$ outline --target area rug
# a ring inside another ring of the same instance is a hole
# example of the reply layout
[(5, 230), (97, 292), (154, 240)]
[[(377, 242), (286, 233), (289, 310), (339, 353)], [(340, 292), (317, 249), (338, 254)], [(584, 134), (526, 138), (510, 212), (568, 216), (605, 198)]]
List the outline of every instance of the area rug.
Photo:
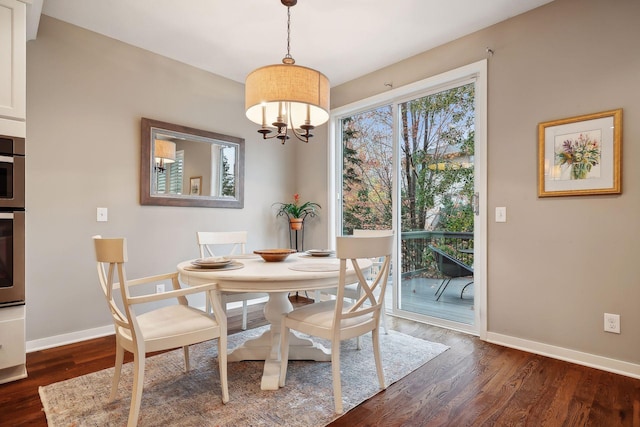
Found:
[[(147, 358), (139, 426), (268, 426), (309, 427), (324, 426), (339, 417), (334, 411), (330, 362), (293, 361), (289, 363), (286, 386), (275, 391), (261, 391), (260, 386), (263, 362), (247, 361), (228, 363), (228, 381), (230, 401), (222, 405), (217, 360), (216, 342), (214, 341), (191, 346), (191, 371), (185, 374), (182, 350), (177, 350)], [(39, 391), (49, 426), (125, 426), (127, 421), (132, 383), (132, 362), (123, 366), (117, 399), (109, 404), (108, 399), (113, 372), (112, 368), (42, 387)], [(346, 341), (341, 344), (341, 370), (344, 413), (380, 391), (371, 348), (370, 334), (362, 338), (362, 350), (357, 350), (355, 340)], [(446, 350), (447, 346), (430, 342), (390, 330), (388, 335), (381, 333), (381, 355), (387, 387)], [(234, 348), (249, 338), (256, 337), (264, 331), (263, 327), (228, 336), (229, 348)]]

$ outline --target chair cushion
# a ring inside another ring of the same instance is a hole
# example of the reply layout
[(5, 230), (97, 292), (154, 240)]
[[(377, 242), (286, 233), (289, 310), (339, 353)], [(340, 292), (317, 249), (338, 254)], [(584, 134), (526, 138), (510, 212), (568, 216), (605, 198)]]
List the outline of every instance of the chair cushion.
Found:
[[(137, 321), (145, 341), (167, 341), (176, 340), (176, 347), (181, 346), (184, 340), (177, 337), (184, 336), (184, 337), (198, 335), (211, 339), (218, 337), (220, 333), (220, 328), (218, 323), (213, 317), (208, 315), (203, 311), (184, 305), (176, 304), (169, 306), (163, 307), (137, 316)], [(129, 329), (119, 328), (120, 334), (128, 340), (132, 339)], [(147, 345), (147, 352), (151, 348), (156, 347), (153, 345)]]
[[(287, 315), (288, 320), (295, 322), (297, 326), (293, 328), (305, 332), (305, 325), (314, 330), (318, 328), (325, 329), (331, 329), (334, 317), (335, 303), (335, 299), (303, 306), (294, 310)], [(359, 317), (342, 320), (342, 327), (352, 327), (370, 321), (373, 317), (372, 313)], [(347, 310), (352, 305), (345, 303), (343, 307), (343, 312)]]

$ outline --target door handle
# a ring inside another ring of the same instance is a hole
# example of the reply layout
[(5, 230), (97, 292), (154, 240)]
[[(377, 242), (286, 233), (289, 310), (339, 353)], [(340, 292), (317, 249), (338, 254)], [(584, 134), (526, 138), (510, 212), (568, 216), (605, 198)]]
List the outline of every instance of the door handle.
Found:
[(473, 194), (472, 199), (472, 208), (473, 212), (476, 216), (479, 215), (479, 209), (480, 211), (479, 202), (479, 193), (477, 192)]

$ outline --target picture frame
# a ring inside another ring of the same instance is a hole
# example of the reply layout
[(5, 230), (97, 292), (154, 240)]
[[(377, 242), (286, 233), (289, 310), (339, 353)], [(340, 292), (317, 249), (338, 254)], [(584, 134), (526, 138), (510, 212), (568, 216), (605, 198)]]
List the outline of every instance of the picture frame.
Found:
[(189, 194), (192, 195), (201, 195), (202, 187), (201, 189), (202, 183), (202, 176), (197, 176), (199, 177), (191, 177), (190, 180), (190, 190)]
[(614, 194), (621, 194), (622, 109), (613, 110), (539, 123), (538, 128), (538, 197), (571, 196)]

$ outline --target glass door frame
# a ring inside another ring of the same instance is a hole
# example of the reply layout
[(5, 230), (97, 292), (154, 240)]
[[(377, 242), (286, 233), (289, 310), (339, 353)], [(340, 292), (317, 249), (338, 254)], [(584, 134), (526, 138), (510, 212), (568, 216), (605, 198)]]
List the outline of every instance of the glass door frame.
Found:
[[(400, 310), (397, 297), (400, 281), (400, 272), (398, 268), (393, 268), (393, 315), (476, 335), (482, 339), (486, 339), (487, 329), (486, 269), (487, 229), (487, 85), (487, 61), (483, 60), (402, 87), (396, 88), (374, 96), (332, 110), (329, 125), (329, 138), (328, 163), (332, 169), (328, 175), (329, 200), (327, 204), (329, 241), (334, 243), (336, 236), (342, 233), (341, 203), (342, 185), (342, 154), (341, 119), (383, 105), (392, 105), (393, 115), (393, 133), (397, 136), (398, 120), (397, 105), (403, 102), (463, 84), (471, 82), (475, 82), (475, 125), (474, 188), (477, 204), (474, 225), (474, 296), (475, 300), (474, 305), (475, 320), (474, 325), (465, 325), (436, 318)], [(393, 171), (395, 184), (393, 188), (393, 230), (400, 230), (400, 216), (398, 212), (400, 182), (400, 156), (396, 155), (393, 158)], [(400, 265), (400, 234), (396, 233), (394, 253), (394, 265)], [(394, 153), (399, 153), (399, 136), (393, 139)]]

